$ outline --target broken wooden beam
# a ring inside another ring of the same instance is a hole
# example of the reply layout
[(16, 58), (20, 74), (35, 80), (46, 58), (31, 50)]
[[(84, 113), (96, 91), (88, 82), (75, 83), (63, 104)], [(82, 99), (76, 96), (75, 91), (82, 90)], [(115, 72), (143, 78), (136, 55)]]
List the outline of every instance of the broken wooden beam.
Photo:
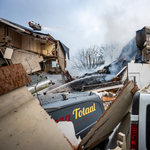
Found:
[(98, 120), (94, 127), (93, 127), (80, 143), (80, 147), (84, 147), (84, 149), (88, 149), (89, 150), (96, 146), (95, 143), (97, 144), (97, 140), (99, 143), (101, 142), (109, 136), (105, 136), (108, 135), (109, 135), (122, 119), (128, 112), (130, 110), (133, 96), (133, 93), (131, 92), (134, 86), (134, 83), (132, 82), (128, 82), (124, 87), (117, 97), (116, 100), (113, 101), (111, 105)]
[(99, 84), (87, 85), (82, 87), (82, 91), (87, 91), (88, 90), (101, 88), (106, 87), (117, 85), (119, 85), (123, 83), (120, 81), (115, 81), (113, 82), (108, 82)]

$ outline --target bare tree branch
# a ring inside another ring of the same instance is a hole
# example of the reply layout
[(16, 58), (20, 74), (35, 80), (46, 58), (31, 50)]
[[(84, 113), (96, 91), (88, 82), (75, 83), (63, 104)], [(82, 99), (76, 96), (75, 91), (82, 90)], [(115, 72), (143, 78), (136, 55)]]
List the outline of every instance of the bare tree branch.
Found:
[(79, 50), (78, 51), (76, 54), (76, 55), (73, 60), (75, 67), (79, 69), (90, 69), (94, 68), (95, 69), (103, 64), (104, 64), (103, 53), (102, 49), (99, 48), (101, 47), (99, 47), (95, 45), (95, 46), (90, 47), (85, 49), (86, 48), (83, 48)]

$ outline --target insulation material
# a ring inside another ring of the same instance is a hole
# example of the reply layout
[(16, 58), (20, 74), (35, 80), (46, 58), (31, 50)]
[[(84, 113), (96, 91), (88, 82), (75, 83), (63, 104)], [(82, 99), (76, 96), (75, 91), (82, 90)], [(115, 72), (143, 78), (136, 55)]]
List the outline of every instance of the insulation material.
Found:
[(13, 49), (9, 48), (6, 48), (4, 55), (4, 58), (9, 59), (11, 59), (13, 53)]
[(25, 85), (30, 82), (31, 82), (31, 81), (28, 75), (24, 69), (22, 65), (23, 64), (17, 64), (8, 66), (2, 67), (0, 67), (0, 94), (2, 94), (15, 89), (21, 86)]
[(39, 104), (39, 101), (35, 99), (32, 95), (28, 90), (26, 86), (23, 86), (19, 88), (4, 94), (0, 96), (0, 149), (3, 150), (56, 150), (71, 150), (72, 148), (58, 128), (55, 122), (45, 111)]
[(99, 119), (95, 125), (84, 138), (81, 142), (79, 148), (84, 147), (84, 149), (89, 148), (87, 149), (91, 149), (99, 143), (105, 139), (111, 134), (113, 130), (118, 124), (122, 119), (128, 112), (131, 107), (131, 106), (133, 95), (131, 91), (132, 90), (134, 86), (133, 82), (128, 82), (126, 86), (125, 85), (123, 89), (117, 97), (115, 101), (113, 101), (111, 105), (104, 113)]
[(41, 69), (39, 62), (43, 61), (43, 57), (38, 55), (38, 54), (24, 50), (18, 50), (20, 49), (16, 50), (13, 52), (12, 59), (11, 59), (13, 64), (21, 63), (28, 74), (31, 73), (38, 71), (42, 70)]

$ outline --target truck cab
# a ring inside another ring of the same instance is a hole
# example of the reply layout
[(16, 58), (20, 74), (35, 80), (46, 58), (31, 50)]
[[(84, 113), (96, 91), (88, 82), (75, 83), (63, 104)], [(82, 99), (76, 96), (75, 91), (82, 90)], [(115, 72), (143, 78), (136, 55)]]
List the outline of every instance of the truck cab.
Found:
[(55, 121), (55, 122), (64, 121), (72, 121), (73, 125), (74, 123), (75, 133), (76, 137), (78, 138), (80, 136), (82, 140), (90, 130), (96, 123), (99, 118), (104, 112), (105, 111), (104, 108), (102, 101), (99, 96), (93, 93), (77, 92), (72, 93), (64, 94), (60, 93), (43, 95), (39, 96), (42, 106), (46, 111)]

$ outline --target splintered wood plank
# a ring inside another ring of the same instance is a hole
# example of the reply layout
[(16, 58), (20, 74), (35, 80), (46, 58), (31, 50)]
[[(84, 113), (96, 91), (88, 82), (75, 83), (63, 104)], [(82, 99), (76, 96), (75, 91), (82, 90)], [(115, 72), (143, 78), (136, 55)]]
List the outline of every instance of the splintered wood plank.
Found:
[(2, 67), (0, 67), (0, 95), (10, 91), (27, 84), (27, 83), (31, 82), (30, 78), (23, 67), (22, 64), (17, 64), (8, 66)]
[[(128, 82), (127, 84), (120, 93), (117, 97), (116, 99), (111, 105), (98, 120), (94, 127), (93, 127), (81, 142), (80, 144), (81, 148), (83, 145), (86, 150), (86, 148), (90, 149), (94, 147), (99, 141), (99, 143), (105, 139), (106, 139), (113, 130), (118, 124), (121, 120), (127, 113), (129, 110), (130, 109), (133, 96), (132, 92), (130, 91), (132, 90), (134, 86), (133, 82)], [(107, 134), (108, 136), (106, 136)]]
[(106, 102), (111, 101), (113, 101), (117, 98), (113, 97), (102, 96), (102, 101)]

